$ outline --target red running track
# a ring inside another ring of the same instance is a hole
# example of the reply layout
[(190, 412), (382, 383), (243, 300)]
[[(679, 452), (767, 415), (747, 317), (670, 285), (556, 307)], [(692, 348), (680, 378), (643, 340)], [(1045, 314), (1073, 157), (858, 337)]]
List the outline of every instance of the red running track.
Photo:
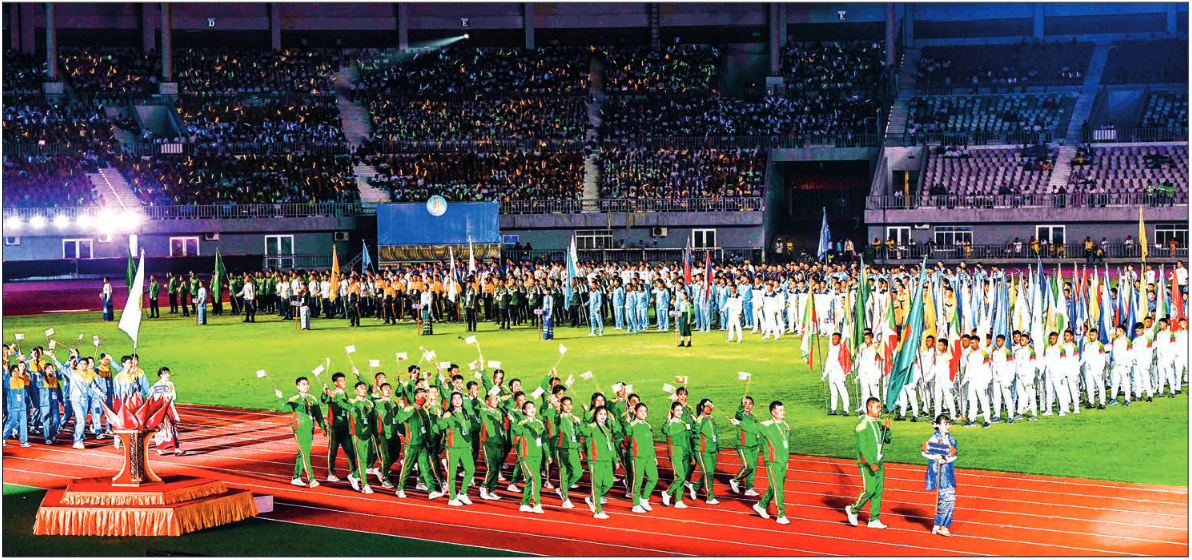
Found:
[[(856, 464), (846, 459), (792, 456), (784, 493), (790, 526), (759, 518), (750, 508), (756, 499), (730, 494), (726, 480), (739, 469), (740, 459), (734, 451), (721, 452), (717, 467), (717, 507), (688, 499), (689, 510), (662, 507), (656, 490), (653, 513), (633, 514), (620, 484), (608, 495), (610, 520), (593, 520), (581, 499), (590, 490), (585, 480), (573, 494), (579, 508), (565, 511), (552, 491), (543, 491), (544, 516), (517, 512), (520, 495), (501, 490), (501, 502), (483, 502), (471, 491), (475, 504), (461, 509), (447, 506), (445, 498), (428, 502), (424, 493), (410, 490), (402, 501), (376, 484), (372, 496), (354, 492), (346, 482), (325, 484), (313, 490), (289, 485), (296, 449), (284, 414), (203, 406), (180, 406), (187, 457), (153, 458), (158, 474), (216, 477), (229, 486), (275, 496), (276, 511), (263, 516), (278, 521), (317, 525), (530, 553), (558, 555), (730, 555), (734, 556), (837, 555), (886, 556), (953, 555), (1073, 556), (1110, 555), (1188, 555), (1188, 492), (1181, 488), (958, 469), (959, 490), (952, 539), (930, 534), (936, 494), (924, 490), (924, 468), (917, 465), (888, 465), (882, 518), (890, 529), (880, 530), (849, 526), (841, 509), (861, 490)], [(60, 489), (72, 478), (105, 476), (118, 470), (121, 456), (106, 440), (81, 451), (64, 446), (5, 447), (4, 475), (7, 482)], [(315, 467), (320, 479), (326, 478), (326, 439), (316, 438)], [(668, 485), (671, 474), (666, 458), (660, 458), (660, 490)], [(346, 473), (346, 458), (339, 457), (337, 472)], [(764, 493), (767, 480), (760, 475), (755, 486)]]

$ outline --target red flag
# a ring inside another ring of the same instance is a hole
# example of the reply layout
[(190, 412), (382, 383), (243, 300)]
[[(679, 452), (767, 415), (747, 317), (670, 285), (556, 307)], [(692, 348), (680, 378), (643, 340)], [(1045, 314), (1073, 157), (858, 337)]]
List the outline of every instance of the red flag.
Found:
[[(1184, 304), (1182, 294), (1179, 288), (1178, 280), (1173, 271), (1171, 284), (1172, 296), (1172, 307), (1176, 308), (1176, 313), (1174, 317), (1177, 322), (1181, 319), (1185, 319)], [(1171, 316), (1171, 311), (1168, 309), (1168, 315)]]
[[(952, 353), (950, 363), (950, 374), (949, 378), (951, 381), (955, 381), (960, 368), (960, 361), (962, 354), (961, 342), (959, 338), (956, 338), (952, 346)], [(960, 334), (958, 331), (956, 335)]]
[(710, 260), (710, 250), (705, 250), (705, 275), (706, 279), (705, 284), (705, 295), (704, 302), (709, 301), (711, 290), (712, 276)]
[(852, 370), (853, 366), (853, 360), (846, 345), (842, 344), (840, 345), (841, 350), (839, 356), (839, 362), (843, 370), (846, 374)]
[(691, 252), (690, 241), (689, 239), (684, 251), (684, 283), (689, 287), (692, 282), (691, 263)]

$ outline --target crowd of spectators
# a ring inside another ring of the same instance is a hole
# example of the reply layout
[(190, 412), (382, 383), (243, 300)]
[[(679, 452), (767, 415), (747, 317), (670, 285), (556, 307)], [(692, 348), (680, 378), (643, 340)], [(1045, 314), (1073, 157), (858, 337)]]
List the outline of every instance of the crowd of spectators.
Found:
[(613, 92), (658, 93), (662, 92), (673, 93), (695, 90), (717, 89), (721, 56), (719, 51), (712, 47), (696, 45), (672, 45), (658, 51), (645, 47), (623, 46), (605, 49), (605, 90)]
[(755, 101), (717, 96), (684, 96), (660, 98), (613, 96), (606, 98), (602, 108), (601, 133), (607, 138), (631, 138), (665, 136), (684, 136), (688, 137), (811, 134), (858, 134), (877, 131), (866, 129), (866, 119), (876, 117), (878, 105), (874, 99), (858, 94), (829, 93), (817, 96), (771, 96)]
[(63, 49), (59, 57), (62, 75), (78, 93), (119, 96), (126, 95), (140, 95), (156, 93), (157, 76), (161, 75), (161, 56), (154, 53), (146, 53), (138, 49), (117, 49), (107, 50), (85, 49)]
[(120, 169), (137, 195), (148, 205), (233, 204), (337, 202), (359, 202), (359, 193), (351, 167), (351, 157), (347, 155), (273, 155), (205, 156), (170, 155), (144, 156), (125, 154), (117, 158)]
[(99, 170), (95, 154), (77, 155), (35, 156), (5, 155), (3, 162), (3, 189), (5, 207), (75, 207), (95, 204), (99, 199), (94, 186), (85, 173)]
[(491, 152), (445, 152), (373, 155), (363, 156), (363, 163), (375, 166), (379, 174), (370, 180), (370, 185), (389, 190), (394, 202), (421, 202), (434, 195), (440, 195), (450, 201), (523, 201), (547, 199), (578, 199), (582, 193), (584, 168), (583, 153), (575, 151), (545, 152), (495, 151)]
[(815, 91), (838, 90), (852, 90), (871, 91), (881, 83), (885, 70), (885, 49), (882, 42), (868, 41), (844, 41), (813, 43), (799, 43), (792, 39), (784, 49), (782, 57), (784, 82), (797, 90)]
[(45, 52), (29, 54), (14, 50), (4, 50), (2, 71), (3, 85), (3, 92), (6, 97), (15, 94), (41, 94), (42, 86), (47, 77)]
[(369, 107), (373, 128), (373, 139), (383, 146), (390, 142), (413, 141), (465, 141), (521, 139), (560, 139), (577, 140), (583, 137), (588, 122), (586, 97), (567, 97), (560, 99), (531, 98), (515, 99), (482, 99), (452, 101), (431, 99), (396, 99), (380, 98), (370, 101)]
[(173, 56), (174, 64), (178, 70), (176, 79), (181, 93), (262, 93), (275, 92), (311, 94), (332, 92), (332, 76), (341, 61), (334, 51), (317, 49), (272, 51), (224, 48), (208, 49), (176, 49)]
[(3, 109), (3, 141), (7, 144), (35, 144), (43, 142), (47, 146), (77, 150), (113, 151), (116, 145), (111, 123), (107, 117), (101, 102), (51, 103), (43, 101), (30, 101), (23, 103), (5, 103)]
[(671, 199), (694, 198), (719, 199), (739, 197), (757, 197), (762, 196), (767, 158), (765, 152), (756, 148), (746, 149), (639, 149), (638, 148), (601, 148), (602, 170), (600, 180), (601, 195), (605, 199), (640, 198)]
[(995, 48), (985, 45), (930, 46), (924, 48), (919, 63), (917, 85), (935, 85), (968, 86), (973, 88), (992, 87), (1003, 92), (1041, 82), (1063, 82), (1081, 86), (1095, 46), (1091, 43), (1024, 41), (1010, 45), (999, 45)]
[(1178, 83), (1187, 84), (1189, 63), (1188, 58), (1188, 43), (1186, 38), (1142, 41), (1127, 41), (1117, 42), (1112, 46), (1102, 77), (1102, 84)]
[(357, 61), (357, 81), (361, 96), (382, 99), (396, 97), (432, 98), (436, 96), (463, 94), (502, 97), (536, 96), (553, 97), (576, 95), (587, 92), (591, 55), (589, 51), (577, 48), (549, 46), (532, 49), (448, 47), (418, 51), (414, 54), (388, 53)]
[(206, 148), (215, 148), (234, 144), (256, 146), (266, 143), (344, 143), (345, 138), (337, 102), (333, 96), (312, 96), (308, 99), (294, 100), (271, 98), (245, 100), (232, 97), (214, 101), (208, 98), (183, 96), (183, 102), (178, 109), (186, 128), (187, 141)]
[(1022, 94), (975, 96), (929, 96), (912, 98), (909, 105), (908, 122), (908, 131), (913, 134), (920, 132), (1006, 132), (1021, 131), (1038, 133), (1056, 130), (1065, 114), (1070, 114), (1075, 102), (1074, 94)]

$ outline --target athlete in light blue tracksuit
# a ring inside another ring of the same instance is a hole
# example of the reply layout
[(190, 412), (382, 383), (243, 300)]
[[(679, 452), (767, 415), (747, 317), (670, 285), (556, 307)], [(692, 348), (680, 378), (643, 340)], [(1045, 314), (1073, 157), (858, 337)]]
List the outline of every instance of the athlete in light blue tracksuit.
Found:
[(624, 309), (626, 324), (627, 333), (633, 333), (637, 332), (636, 306), (637, 292), (631, 285), (626, 288)]
[(591, 326), (591, 332), (589, 336), (603, 336), (603, 320), (601, 311), (601, 307), (603, 302), (603, 294), (598, 288), (596, 283), (592, 282), (588, 300), (589, 314)]
[(669, 313), (670, 309), (669, 292), (660, 282), (655, 291), (655, 301), (656, 317), (659, 331), (665, 331), (669, 330)]
[(719, 313), (719, 327), (722, 331), (727, 330), (728, 315), (727, 306), (727, 301), (729, 296), (729, 292), (727, 284), (718, 283), (716, 287), (717, 308)]
[(690, 300), (694, 309), (695, 326), (695, 330), (699, 331), (703, 331), (705, 316), (703, 311), (706, 304), (703, 299), (703, 290), (702, 281), (696, 280), (688, 287)]
[(716, 301), (715, 299), (714, 286), (710, 285), (699, 295), (703, 302), (703, 331), (706, 332), (710, 331), (712, 323), (712, 318), (715, 312)]
[(740, 294), (742, 301), (743, 320), (746, 328), (753, 329), (755, 319), (752, 310), (752, 289), (747, 282), (741, 282), (738, 287), (738, 293)]
[(625, 303), (625, 291), (619, 279), (614, 281), (614, 289), (612, 293), (612, 307), (615, 323), (615, 328), (619, 330), (624, 327), (624, 319), (623, 310)]
[(650, 298), (645, 283), (643, 282), (639, 284), (638, 296), (636, 300), (637, 308), (637, 323), (639, 332), (647, 330), (649, 326), (648, 313), (648, 307)]

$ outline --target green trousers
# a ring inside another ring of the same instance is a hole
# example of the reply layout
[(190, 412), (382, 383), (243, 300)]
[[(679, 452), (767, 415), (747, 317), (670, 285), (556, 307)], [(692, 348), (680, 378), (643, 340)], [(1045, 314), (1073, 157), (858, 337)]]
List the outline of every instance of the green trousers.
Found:
[(416, 445), (406, 445), (403, 450), (403, 456), (401, 474), (399, 480), (396, 485), (399, 490), (403, 488), (413, 466), (417, 464), (419, 471), (419, 478), (427, 487), (429, 492), (439, 491), (441, 484), (438, 479), (437, 469), (432, 467), (430, 457), (426, 448), (422, 444)]
[(471, 485), (475, 470), (475, 465), (472, 452), (470, 448), (461, 449), (457, 448), (447, 448), (446, 455), (448, 465), (447, 472), (447, 480), (450, 499), (454, 500), (458, 497), (456, 486), (457, 470), (457, 466), (463, 470), (463, 479), (461, 493), (466, 494), (469, 487)]
[(770, 502), (774, 500), (778, 517), (785, 517), (785, 505), (784, 496), (785, 480), (788, 467), (788, 462), (785, 461), (781, 462), (767, 462), (765, 465), (769, 486), (758, 504), (764, 509), (767, 508)]
[(745, 489), (749, 489), (754, 488), (757, 469), (757, 461), (759, 454), (759, 446), (741, 447), (737, 448), (738, 454), (742, 461), (742, 468), (733, 479), (739, 483), (743, 484)]
[(560, 483), (559, 488), (564, 501), (569, 501), (569, 490), (571, 486), (578, 482), (583, 473), (579, 452), (578, 448), (573, 447), (569, 448), (557, 448), (556, 453), (556, 461), (559, 471), (559, 479)]
[(352, 456), (355, 460), (355, 467), (351, 468), (351, 471), (354, 476), (361, 480), (362, 487), (368, 487), (367, 470), (376, 460), (374, 453), (374, 445), (371, 436), (363, 437), (352, 435), (350, 442)]
[(311, 451), (313, 440), (313, 432), (295, 432), (294, 435), (299, 447), (299, 452), (296, 458), (293, 477), (295, 479), (300, 479), (304, 469), (310, 481), (315, 481), (315, 475), (312, 467), (311, 458)]
[(701, 478), (698, 485), (702, 487), (706, 494), (708, 500), (715, 499), (714, 488), (714, 475), (716, 467), (716, 452), (697, 452), (694, 453), (698, 467), (701, 471)]
[(328, 466), (329, 474), (335, 474), (336, 469), (335, 466), (339, 449), (342, 448), (345, 454), (348, 458), (349, 468), (349, 472), (355, 472), (357, 467), (355, 455), (351, 448), (351, 435), (346, 425), (335, 425), (332, 429), (328, 431)]
[(665, 493), (669, 494), (677, 502), (682, 502), (684, 491), (684, 484), (690, 474), (689, 470), (690, 460), (687, 453), (676, 450), (672, 455), (673, 479)]
[[(658, 481), (658, 467), (656, 457), (639, 457), (633, 458), (633, 464), (632, 471), (634, 475), (632, 489), (632, 501), (633, 505), (637, 505), (641, 501), (648, 501)], [(643, 478), (645, 484), (643, 489)]]
[(388, 478), (392, 465), (400, 459), (401, 443), (400, 438), (396, 435), (386, 436), (382, 433), (373, 438), (373, 445), (376, 455), (379, 459), (381, 467), (380, 470), (383, 477)]
[(611, 461), (603, 461), (593, 462), (589, 461), (589, 466), (592, 489), (592, 499), (597, 513), (603, 512), (601, 501), (607, 492), (611, 489), (614, 478), (614, 467)]
[(864, 486), (862, 491), (852, 506), (853, 511), (857, 512), (868, 502), (870, 506), (870, 522), (879, 519), (882, 496), (884, 489), (884, 464), (879, 464), (878, 472), (874, 473), (867, 465), (859, 464), (862, 476)]
[(524, 477), (523, 499), (521, 504), (525, 505), (536, 506), (541, 504), (540, 490), (542, 485), (541, 474), (542, 454), (520, 457), (518, 462)]
[(498, 483), (498, 479), (503, 462), (503, 458), (504, 444), (499, 442), (495, 443), (490, 442), (483, 445), (482, 448), (483, 457), (486, 467), (485, 478), (483, 482), (483, 487), (490, 492), (496, 491)]

